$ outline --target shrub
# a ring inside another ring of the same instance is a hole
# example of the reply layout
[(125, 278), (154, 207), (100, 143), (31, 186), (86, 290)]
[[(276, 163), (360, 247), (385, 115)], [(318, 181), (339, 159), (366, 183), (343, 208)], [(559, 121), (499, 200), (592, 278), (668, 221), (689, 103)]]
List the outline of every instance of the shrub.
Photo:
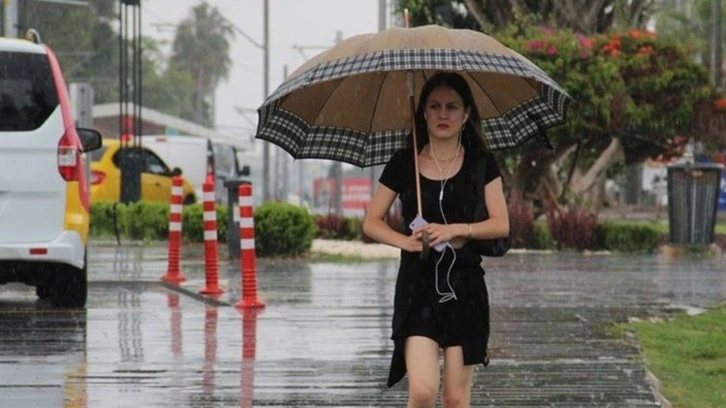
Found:
[(649, 252), (653, 251), (657, 248), (661, 234), (657, 227), (653, 225), (644, 224), (620, 223), (612, 221), (608, 221), (600, 224), (598, 227), (602, 234), (604, 248), (612, 251), (627, 252)]
[(546, 223), (535, 223), (534, 228), (535, 233), (535, 237), (532, 249), (541, 249), (546, 250), (555, 249), (556, 245), (548, 227), (547, 227)]
[(596, 249), (598, 246), (597, 216), (587, 210), (574, 206), (564, 211), (551, 207), (547, 211), (547, 224), (553, 239), (558, 248), (573, 248), (581, 251), (588, 249)]
[(168, 236), (169, 214), (170, 209), (169, 204), (158, 202), (135, 202), (126, 205), (126, 213), (123, 219), (123, 230), (129, 238), (141, 240), (155, 240), (166, 239)]
[(534, 212), (531, 205), (527, 202), (518, 197), (513, 197), (508, 204), (511, 245), (514, 248), (529, 248), (534, 246), (537, 240), (535, 233), (534, 218)]
[(99, 202), (90, 206), (90, 219), (89, 234), (97, 236), (102, 235), (111, 234), (115, 235), (120, 227), (121, 219), (121, 215), (125, 210), (126, 208), (124, 204), (112, 202)]
[[(182, 230), (183, 240), (190, 242), (204, 242), (203, 204), (193, 204), (184, 206), (182, 215), (183, 225)], [(228, 209), (226, 205), (216, 204), (216, 218), (218, 241), (223, 242), (227, 242), (228, 218)]]
[(286, 203), (276, 202), (268, 202), (261, 205), (255, 210), (254, 215), (256, 249), (258, 256), (268, 256), (272, 255), (283, 256), (296, 256), (307, 252), (311, 249), (315, 228), (313, 218), (305, 208)]
[(326, 215), (318, 215), (314, 216), (314, 222), (316, 227), (315, 234), (315, 238), (332, 239), (342, 239), (345, 234), (345, 217), (330, 213)]

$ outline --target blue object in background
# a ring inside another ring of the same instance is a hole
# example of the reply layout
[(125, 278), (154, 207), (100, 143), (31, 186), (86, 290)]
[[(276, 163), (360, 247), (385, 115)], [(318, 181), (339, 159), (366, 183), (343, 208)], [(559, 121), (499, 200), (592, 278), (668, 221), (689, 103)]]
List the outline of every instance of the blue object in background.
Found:
[(720, 189), (719, 197), (718, 210), (721, 211), (726, 211), (726, 171), (724, 171), (721, 176)]

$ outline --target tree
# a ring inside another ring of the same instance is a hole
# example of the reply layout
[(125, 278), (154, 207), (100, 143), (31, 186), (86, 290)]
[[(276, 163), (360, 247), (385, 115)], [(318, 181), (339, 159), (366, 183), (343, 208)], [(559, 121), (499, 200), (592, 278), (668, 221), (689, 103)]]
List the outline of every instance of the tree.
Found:
[[(694, 51), (695, 57), (705, 65), (712, 66), (712, 51), (714, 47), (713, 18), (713, 0), (697, 0), (687, 1), (665, 0), (660, 10), (655, 15), (656, 29), (660, 36), (679, 39), (682, 43), (687, 43)], [(726, 42), (726, 32), (721, 31), (721, 43)], [(722, 10), (721, 19), (726, 19), (726, 10)]]
[(193, 104), (192, 100), (194, 84), (189, 72), (174, 64), (168, 64), (165, 57), (154, 40), (145, 37), (142, 41), (143, 57), (142, 61), (143, 83), (143, 96), (142, 103), (146, 107), (164, 112), (177, 117), (191, 117), (193, 110)]
[(498, 34), (501, 40), (527, 57), (549, 74), (571, 94), (574, 100), (565, 125), (550, 130), (549, 135), (557, 149), (550, 153), (542, 149), (523, 149), (517, 152), (516, 169), (512, 185), (515, 191), (533, 199), (536, 191), (540, 198), (549, 199), (568, 191), (578, 195), (588, 192), (616, 165), (638, 163), (648, 158), (666, 158), (677, 153), (683, 141), (692, 138), (716, 149), (726, 146), (723, 135), (725, 102), (720, 102), (720, 94), (711, 85), (707, 70), (696, 62), (685, 47), (668, 39), (661, 39), (646, 31), (634, 30), (585, 37), (568, 30), (556, 30), (536, 27), (525, 21)]
[(67, 82), (88, 82), (92, 84), (96, 101), (101, 103), (118, 100), (118, 36), (109, 24), (116, 17), (114, 5), (118, 2), (113, 0), (94, 0), (87, 6), (59, 4), (31, 1), (19, 2), (20, 8), (19, 13), (20, 31), (24, 32), (27, 28), (37, 28), (40, 32), (42, 41), (48, 44), (55, 52), (63, 69)]
[(210, 7), (206, 2), (202, 2), (193, 8), (191, 15), (178, 26), (173, 45), (172, 65), (189, 72), (195, 85), (193, 95), (193, 110), (190, 119), (198, 123), (209, 126), (213, 126), (213, 101), (214, 93), (221, 80), (227, 79), (232, 63), (229, 53), (230, 49), (230, 41), (234, 36), (234, 28), (228, 20), (220, 13), (216, 7)]
[[(117, 21), (118, 0), (91, 0), (88, 7), (82, 6), (29, 1), (19, 3), (23, 6), (20, 11), (21, 31), (33, 27), (41, 27), (41, 37), (55, 52), (63, 69), (67, 82), (87, 82), (93, 85), (95, 104), (119, 102), (119, 35), (113, 26)], [(191, 94), (193, 85), (189, 73), (167, 63), (167, 57), (160, 52), (158, 43), (152, 38), (142, 37), (142, 81), (143, 89), (142, 102), (147, 107), (173, 115), (190, 117), (192, 112)]]
[(466, 28), (488, 32), (493, 32), (503, 29), (516, 21), (519, 15), (537, 15), (540, 21), (561, 27), (566, 27), (583, 34), (603, 33), (613, 27), (626, 28), (644, 28), (659, 2), (658, 0), (396, 0), (395, 7), (398, 13), (407, 8), (410, 12), (412, 25), (437, 24), (458, 28)]

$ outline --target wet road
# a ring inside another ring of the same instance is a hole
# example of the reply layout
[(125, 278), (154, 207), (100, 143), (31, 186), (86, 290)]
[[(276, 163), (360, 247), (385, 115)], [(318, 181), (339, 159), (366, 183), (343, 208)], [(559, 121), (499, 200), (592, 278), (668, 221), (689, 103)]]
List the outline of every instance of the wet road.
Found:
[[(203, 302), (196, 294), (204, 285), (202, 254), (188, 249), (181, 268), (188, 279), (177, 292), (160, 284), (159, 279), (166, 271), (166, 248), (94, 247), (89, 261), (91, 280), (87, 310), (60, 310), (36, 300), (33, 289), (20, 286), (0, 287), (0, 407), (373, 407), (405, 405), (405, 381), (390, 390), (385, 388), (390, 352), (390, 323), (396, 261), (340, 265), (258, 260), (259, 297), (268, 305), (257, 313), (244, 313), (231, 306), (240, 298), (240, 272), (222, 262), (224, 294), (215, 302)], [(721, 258), (668, 258), (664, 256), (588, 256), (565, 254), (512, 254), (502, 259), (487, 259), (487, 274), (492, 306), (492, 365), (477, 369), (472, 407), (658, 407), (635, 345), (609, 337), (603, 329), (610, 323), (631, 317), (666, 313), (684, 307), (706, 307), (726, 299), (726, 269)]]

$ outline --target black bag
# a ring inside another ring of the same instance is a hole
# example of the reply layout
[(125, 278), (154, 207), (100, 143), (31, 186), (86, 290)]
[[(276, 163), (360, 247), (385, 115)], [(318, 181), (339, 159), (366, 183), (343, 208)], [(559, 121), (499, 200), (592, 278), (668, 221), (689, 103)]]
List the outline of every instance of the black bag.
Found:
[[(485, 203), (484, 195), (486, 175), (486, 163), (483, 155), (479, 155), (473, 159), (477, 160), (476, 167), (475, 182), (477, 190), (477, 199), (474, 210), (474, 215), (473, 222), (483, 221), (489, 218)], [(476, 240), (470, 240), (467, 244), (479, 255), (490, 257), (500, 257), (506, 254), (510, 248), (512, 239), (508, 236), (503, 238)]]

